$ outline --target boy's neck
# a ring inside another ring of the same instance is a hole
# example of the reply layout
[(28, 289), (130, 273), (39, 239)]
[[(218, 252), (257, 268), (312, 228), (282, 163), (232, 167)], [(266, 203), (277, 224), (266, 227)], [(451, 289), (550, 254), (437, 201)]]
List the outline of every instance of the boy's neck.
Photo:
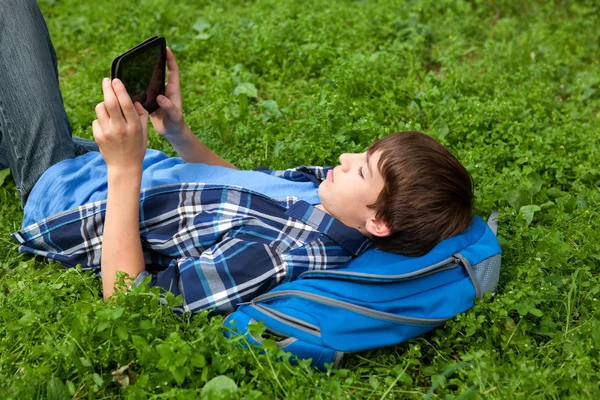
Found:
[[(344, 225), (348, 226), (348, 227), (356, 229), (364, 235), (369, 238), (371, 237), (368, 233), (364, 231), (364, 229), (359, 228), (351, 226), (338, 219), (340, 222), (344, 223)], [(316, 204), (318, 205), (314, 205), (314, 207), (328, 214), (329, 215), (331, 215), (325, 208), (322, 204)], [(335, 217), (331, 216), (334, 218), (337, 218)]]

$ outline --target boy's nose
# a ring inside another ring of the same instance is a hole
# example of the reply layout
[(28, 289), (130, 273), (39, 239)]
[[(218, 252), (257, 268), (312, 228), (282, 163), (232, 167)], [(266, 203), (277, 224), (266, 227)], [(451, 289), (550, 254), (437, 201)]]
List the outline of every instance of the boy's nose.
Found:
[(348, 158), (348, 154), (346, 153), (340, 155), (339, 160), (342, 171), (347, 172), (349, 165)]

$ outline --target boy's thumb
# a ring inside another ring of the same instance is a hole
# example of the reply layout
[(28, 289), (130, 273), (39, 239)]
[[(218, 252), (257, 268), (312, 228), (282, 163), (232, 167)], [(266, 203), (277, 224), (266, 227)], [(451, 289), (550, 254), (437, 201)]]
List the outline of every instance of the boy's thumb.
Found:
[(170, 118), (171, 118), (175, 117), (174, 113), (176, 112), (176, 107), (172, 101), (165, 96), (164, 95), (160, 95), (157, 97), (157, 101), (160, 107), (165, 110)]
[(162, 108), (166, 110), (169, 108), (170, 108), (171, 103), (169, 99), (165, 96), (164, 95), (160, 95), (156, 97), (158, 103), (161, 107)]

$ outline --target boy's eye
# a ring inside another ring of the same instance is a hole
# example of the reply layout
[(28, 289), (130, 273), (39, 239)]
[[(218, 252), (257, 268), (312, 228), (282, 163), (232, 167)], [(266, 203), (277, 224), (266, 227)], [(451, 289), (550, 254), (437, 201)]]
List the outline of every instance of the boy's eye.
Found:
[(361, 167), (363, 166), (359, 167), (358, 172), (359, 176), (364, 179), (363, 171), (363, 167)]

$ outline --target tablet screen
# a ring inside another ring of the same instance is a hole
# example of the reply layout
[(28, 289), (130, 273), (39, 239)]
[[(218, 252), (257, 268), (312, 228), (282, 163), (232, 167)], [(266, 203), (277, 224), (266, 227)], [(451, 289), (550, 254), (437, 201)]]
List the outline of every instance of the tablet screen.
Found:
[(155, 45), (149, 47), (141, 52), (134, 52), (131, 57), (125, 57), (120, 61), (118, 69), (119, 70), (118, 77), (121, 79), (133, 101), (138, 101), (143, 105), (145, 109), (151, 112), (158, 108), (156, 97), (163, 92), (164, 88), (165, 75), (165, 62), (166, 62), (161, 43), (156, 41)]

